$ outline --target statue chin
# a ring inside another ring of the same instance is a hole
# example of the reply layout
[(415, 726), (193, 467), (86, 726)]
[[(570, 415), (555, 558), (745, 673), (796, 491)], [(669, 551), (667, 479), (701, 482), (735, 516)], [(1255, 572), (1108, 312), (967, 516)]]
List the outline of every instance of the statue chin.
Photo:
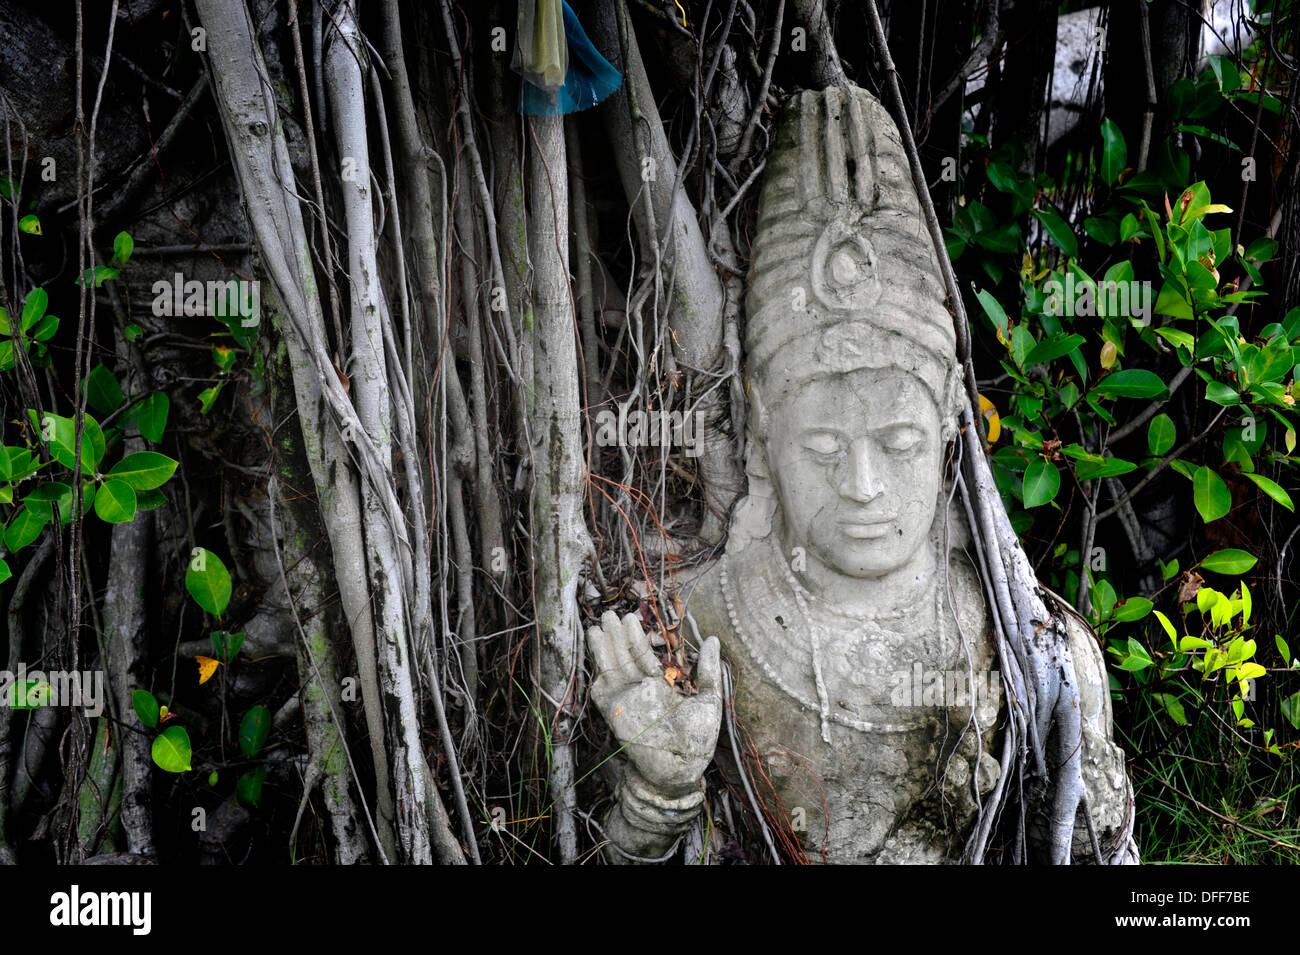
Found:
[(891, 524), (882, 535), (871, 537), (856, 537), (850, 532), (843, 533), (839, 539), (826, 543), (813, 544), (809, 550), (828, 570), (845, 577), (864, 579), (879, 579), (910, 570), (916, 561), (924, 535), (909, 534), (901, 537)]

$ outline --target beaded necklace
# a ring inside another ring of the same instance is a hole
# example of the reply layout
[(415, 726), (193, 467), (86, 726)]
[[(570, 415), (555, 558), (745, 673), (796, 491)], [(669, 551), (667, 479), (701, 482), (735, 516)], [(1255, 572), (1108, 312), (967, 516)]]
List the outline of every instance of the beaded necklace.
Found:
[[(805, 707), (819, 714), (823, 742), (830, 743), (830, 723), (834, 722), (859, 732), (894, 733), (918, 729), (918, 722), (888, 723), (856, 719), (832, 707), (824, 675), (824, 636), (819, 618), (838, 618), (877, 631), (882, 640), (887, 640), (889, 631), (879, 625), (882, 620), (899, 620), (917, 611), (916, 599), (926, 588), (923, 584), (898, 601), (903, 605), (876, 613), (853, 612), (830, 606), (806, 590), (785, 561), (770, 545), (754, 543), (766, 548), (762, 555), (778, 566), (799, 610), (800, 619), (789, 625), (777, 617), (786, 634), (774, 635), (763, 615), (747, 614), (751, 619), (742, 623), (738, 607), (742, 604), (728, 572), (731, 555), (724, 555), (720, 564), (719, 582), (729, 620), (737, 637), (773, 686)], [(802, 634), (809, 655), (816, 694), (815, 700), (800, 688), (790, 685), (760, 646), (762, 642), (792, 649), (801, 645), (797, 637)], [(942, 588), (932, 584), (929, 588), (934, 594), (934, 627), (942, 629)]]

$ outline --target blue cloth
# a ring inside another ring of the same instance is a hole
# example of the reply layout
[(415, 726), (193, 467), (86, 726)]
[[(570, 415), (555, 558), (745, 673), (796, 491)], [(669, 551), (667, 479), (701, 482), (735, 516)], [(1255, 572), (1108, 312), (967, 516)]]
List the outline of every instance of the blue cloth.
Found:
[(529, 115), (548, 115), (565, 114), (587, 109), (599, 103), (621, 87), (622, 75), (595, 49), (568, 3), (563, 3), (565, 36), (568, 46), (568, 66), (564, 85), (552, 94), (525, 80), (521, 82), (519, 112)]

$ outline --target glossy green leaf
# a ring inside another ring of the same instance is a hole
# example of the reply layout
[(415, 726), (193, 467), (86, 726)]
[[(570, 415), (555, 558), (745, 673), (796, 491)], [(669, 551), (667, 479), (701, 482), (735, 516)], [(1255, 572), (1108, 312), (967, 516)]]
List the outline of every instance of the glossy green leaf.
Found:
[(267, 772), (266, 766), (259, 766), (241, 776), (237, 783), (236, 794), (238, 801), (251, 808), (259, 808)]
[(1103, 121), (1101, 128), (1103, 148), (1101, 171), (1103, 181), (1109, 185), (1114, 184), (1127, 165), (1127, 150), (1124, 136), (1118, 125), (1112, 120), (1108, 118)]
[(1024, 505), (1027, 509), (1045, 504), (1054, 499), (1059, 489), (1061, 480), (1059, 470), (1055, 464), (1037, 455), (1026, 470), (1024, 478)]
[(1057, 335), (1046, 338), (1036, 344), (1025, 357), (1023, 366), (1027, 368), (1035, 364), (1046, 363), (1073, 352), (1087, 340), (1081, 335), (1073, 334), (1071, 335)]
[(125, 482), (118, 479), (112, 479), (105, 482), (96, 495), (94, 503), (94, 509), (97, 516), (107, 523), (126, 523), (133, 519), (137, 508), (135, 491)]
[(1116, 605), (1113, 619), (1117, 622), (1133, 622), (1144, 618), (1153, 610), (1153, 601), (1136, 595), (1127, 599)]
[(1096, 383), (1093, 387), (1094, 392), (1110, 398), (1137, 398), (1160, 399), (1167, 398), (1169, 393), (1163, 381), (1155, 373), (1142, 369), (1126, 369), (1108, 375)]
[(139, 689), (132, 691), (132, 705), (135, 712), (145, 726), (152, 729), (157, 727), (160, 719), (160, 706), (153, 694), (146, 690)]
[(98, 413), (107, 416), (117, 410), (124, 402), (124, 396), (119, 383), (113, 374), (103, 363), (98, 363), (87, 376), (86, 387), (89, 405)]
[(115, 263), (120, 267), (125, 266), (129, 260), (134, 248), (134, 244), (132, 236), (128, 233), (124, 231), (118, 233), (113, 242), (114, 258)]
[(170, 401), (167, 394), (160, 391), (151, 393), (141, 400), (136, 410), (135, 418), (137, 426), (142, 436), (155, 444), (162, 441), (169, 413)]
[(1246, 551), (1234, 548), (1229, 548), (1214, 552), (1203, 560), (1200, 565), (1202, 569), (1221, 574), (1235, 576), (1246, 572), (1253, 568), (1257, 562), (1258, 558)]
[(1245, 476), (1253, 482), (1273, 500), (1290, 511), (1294, 511), (1294, 505), (1291, 497), (1287, 491), (1270, 479), (1253, 472), (1245, 472)]
[(42, 529), (51, 518), (48, 509), (45, 514), (23, 507), (13, 518), (6, 529), (4, 535), (5, 546), (8, 552), (14, 553), (35, 540), (40, 534)]
[(224, 564), (216, 554), (204, 548), (196, 548), (188, 567), (185, 580), (186, 589), (200, 606), (219, 620), (227, 608), (231, 595), (231, 582), (229, 574)]
[(171, 726), (164, 730), (154, 741), (152, 747), (152, 756), (155, 764), (165, 771), (175, 773), (185, 772), (191, 770), (192, 746), (187, 730), (181, 726)]
[(1194, 503), (1203, 520), (1208, 523), (1221, 518), (1227, 514), (1231, 507), (1231, 492), (1223, 480), (1214, 470), (1201, 465), (1193, 475)]
[(178, 462), (164, 455), (154, 452), (138, 452), (125, 457), (108, 472), (108, 476), (125, 482), (135, 491), (157, 489), (170, 478), (176, 469)]
[(1148, 428), (1148, 449), (1151, 455), (1158, 457), (1163, 456), (1171, 450), (1176, 440), (1176, 431), (1173, 421), (1167, 414), (1162, 413), (1155, 416), (1151, 421)]
[(272, 715), (267, 707), (258, 704), (248, 711), (241, 722), (239, 733), (239, 744), (241, 752), (249, 758), (256, 757), (262, 750), (270, 733), (272, 722)]
[(1033, 210), (1033, 214), (1037, 217), (1053, 240), (1067, 256), (1072, 258), (1078, 256), (1078, 242), (1077, 237), (1067, 221), (1050, 205), (1043, 208)]

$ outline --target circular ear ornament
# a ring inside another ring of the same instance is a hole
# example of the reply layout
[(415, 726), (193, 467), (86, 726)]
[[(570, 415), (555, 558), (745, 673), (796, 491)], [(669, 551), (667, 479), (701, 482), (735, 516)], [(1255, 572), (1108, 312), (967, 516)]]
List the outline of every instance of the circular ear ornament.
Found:
[(859, 228), (860, 223), (851, 224), (839, 218), (831, 220), (817, 241), (812, 254), (812, 286), (814, 294), (826, 308), (837, 311), (857, 311), (874, 306), (881, 296), (882, 288), (878, 271), (878, 261), (875, 249)]

